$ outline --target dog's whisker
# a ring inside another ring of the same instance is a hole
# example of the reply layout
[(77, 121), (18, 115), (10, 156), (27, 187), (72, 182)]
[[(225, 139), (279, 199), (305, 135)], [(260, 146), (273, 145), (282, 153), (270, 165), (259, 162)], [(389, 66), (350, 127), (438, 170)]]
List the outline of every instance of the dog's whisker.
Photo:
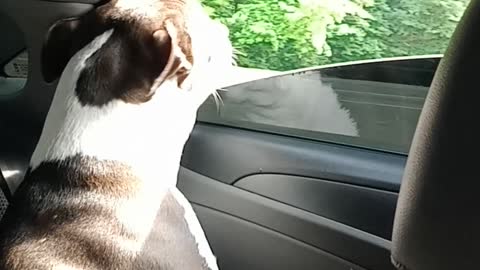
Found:
[(222, 98), (220, 94), (216, 91), (212, 93), (212, 95), (214, 99), (216, 105), (217, 113), (221, 112), (220, 111), (220, 107), (224, 105), (223, 99)]

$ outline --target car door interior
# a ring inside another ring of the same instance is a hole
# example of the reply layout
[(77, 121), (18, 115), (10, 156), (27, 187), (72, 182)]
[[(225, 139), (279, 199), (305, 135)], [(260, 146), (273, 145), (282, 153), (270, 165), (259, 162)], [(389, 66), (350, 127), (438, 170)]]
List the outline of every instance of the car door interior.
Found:
[(192, 201), (221, 264), (226, 269), (392, 269), (389, 259), (390, 237), (397, 194), (405, 159), (394, 155), (386, 156), (373, 152), (279, 136), (204, 124), (198, 124), (195, 129), (186, 148), (179, 176), (179, 186), (188, 198)]
[[(194, 205), (214, 250), (219, 257), (220, 265), (225, 269), (394, 269), (390, 260), (390, 242), (397, 198), (406, 160), (406, 155), (309, 139), (311, 134), (300, 137), (286, 135), (289, 133), (247, 123), (250, 128), (241, 128), (234, 123), (211, 117), (205, 108), (201, 108), (196, 126), (185, 149), (179, 176), (179, 186)], [(324, 80), (332, 81), (326, 77), (337, 78), (362, 79), (383, 82), (395, 82), (401, 85), (417, 85), (415, 96), (422, 100), (426, 94), (422, 89), (428, 89), (440, 59), (438, 57), (410, 60), (396, 60), (333, 68), (322, 68), (321, 73)], [(396, 131), (410, 129), (413, 134), (416, 121), (409, 120), (411, 127), (392, 121), (389, 127)], [(360, 112), (356, 113), (357, 124), (362, 127), (368, 126), (373, 121)], [(382, 136), (391, 136), (390, 131), (375, 136), (378, 141), (383, 141)], [(406, 87), (398, 90), (402, 99)], [(421, 102), (416, 110), (417, 118), (422, 106)], [(229, 100), (225, 98), (225, 106), (230, 106)], [(353, 112), (355, 106), (349, 105)], [(386, 110), (382, 113), (392, 113)]]
[[(398, 194), (406, 160), (406, 155), (269, 133), (198, 121), (185, 148), (180, 170), (178, 186), (192, 203), (223, 270), (250, 269), (315, 269), (342, 270), (359, 269), (382, 270), (394, 269), (390, 259), (390, 251), (392, 228)], [(26, 48), (29, 54), (28, 79), (21, 93), (10, 99), (0, 99), (1, 122), (0, 169), (13, 168), (24, 171), (39, 135), (57, 82), (48, 83), (42, 78), (41, 59), (42, 44), (49, 29), (57, 20), (82, 15), (101, 1), (91, 0), (1, 0), (0, 5), (0, 28), (6, 40), (1, 46), (0, 59), (3, 64)]]

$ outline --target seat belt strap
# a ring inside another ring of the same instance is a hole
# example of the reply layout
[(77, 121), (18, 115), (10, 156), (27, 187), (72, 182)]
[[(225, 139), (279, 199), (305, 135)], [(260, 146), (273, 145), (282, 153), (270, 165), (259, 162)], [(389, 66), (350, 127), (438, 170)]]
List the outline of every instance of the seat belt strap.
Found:
[(10, 203), (12, 196), (10, 189), (6, 180), (0, 168), (0, 191), (3, 192), (3, 193), (5, 197)]
[(0, 169), (0, 220), (2, 219), (7, 209), (12, 196), (8, 185)]

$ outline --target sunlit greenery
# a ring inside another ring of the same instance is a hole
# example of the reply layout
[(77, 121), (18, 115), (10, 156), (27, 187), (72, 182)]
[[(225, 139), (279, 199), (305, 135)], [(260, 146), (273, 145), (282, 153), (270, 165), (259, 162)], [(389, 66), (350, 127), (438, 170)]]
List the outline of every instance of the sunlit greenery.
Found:
[(221, 21), (230, 28), (231, 39), (235, 48), (241, 52), (238, 62), (240, 66), (277, 70), (287, 70), (318, 65), (364, 59), (372, 59), (396, 56), (405, 56), (443, 53), (449, 39), (469, 0), (203, 0), (204, 5), (212, 17)]

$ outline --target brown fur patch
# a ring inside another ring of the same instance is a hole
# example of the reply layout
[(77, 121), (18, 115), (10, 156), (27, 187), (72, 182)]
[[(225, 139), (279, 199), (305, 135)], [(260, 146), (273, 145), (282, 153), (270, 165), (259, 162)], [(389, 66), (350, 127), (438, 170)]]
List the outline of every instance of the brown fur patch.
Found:
[[(38, 169), (28, 173), (25, 181), (18, 190), (13, 204), (2, 222), (0, 237), (0, 269), (18, 270), (31, 269), (45, 270), (61, 266), (70, 266), (76, 269), (100, 269), (104, 270), (125, 269), (186, 269), (205, 270), (209, 269), (204, 258), (200, 256), (195, 238), (190, 231), (186, 222), (184, 209), (170, 192), (166, 194), (159, 206), (151, 203), (144, 207), (158, 207), (154, 224), (145, 242), (124, 228), (116, 216), (114, 205), (120, 201), (122, 196), (129, 197), (137, 181), (123, 165), (77, 157), (65, 162), (59, 163), (51, 162), (40, 165)], [(132, 252), (130, 243), (143, 245), (140, 250)], [(92, 193), (98, 194), (100, 198), (92, 199), (87, 196)], [(124, 188), (116, 188), (117, 184)], [(133, 186), (128, 185), (133, 180)], [(131, 219), (137, 218), (132, 214)]]
[(67, 188), (72, 191), (77, 190), (84, 192), (97, 192), (101, 194), (119, 198), (134, 195), (139, 189), (143, 181), (137, 177), (129, 166), (115, 161), (99, 160), (92, 157), (76, 156), (57, 162), (45, 162), (31, 173), (29, 177), (38, 184), (42, 183), (49, 187), (51, 191), (60, 191)]
[[(135, 255), (118, 243), (139, 241), (135, 235), (124, 228), (121, 221), (117, 219), (116, 206), (125, 201), (135, 200), (142, 182), (136, 177), (128, 166), (112, 161), (100, 161), (93, 158), (76, 156), (61, 162), (44, 162), (36, 169), (28, 173), (24, 181), (17, 191), (12, 204), (1, 223), (0, 242), (0, 269), (50, 269), (51, 266), (64, 264), (87, 269), (128, 269)], [(145, 205), (145, 207), (155, 207), (155, 205)]]

